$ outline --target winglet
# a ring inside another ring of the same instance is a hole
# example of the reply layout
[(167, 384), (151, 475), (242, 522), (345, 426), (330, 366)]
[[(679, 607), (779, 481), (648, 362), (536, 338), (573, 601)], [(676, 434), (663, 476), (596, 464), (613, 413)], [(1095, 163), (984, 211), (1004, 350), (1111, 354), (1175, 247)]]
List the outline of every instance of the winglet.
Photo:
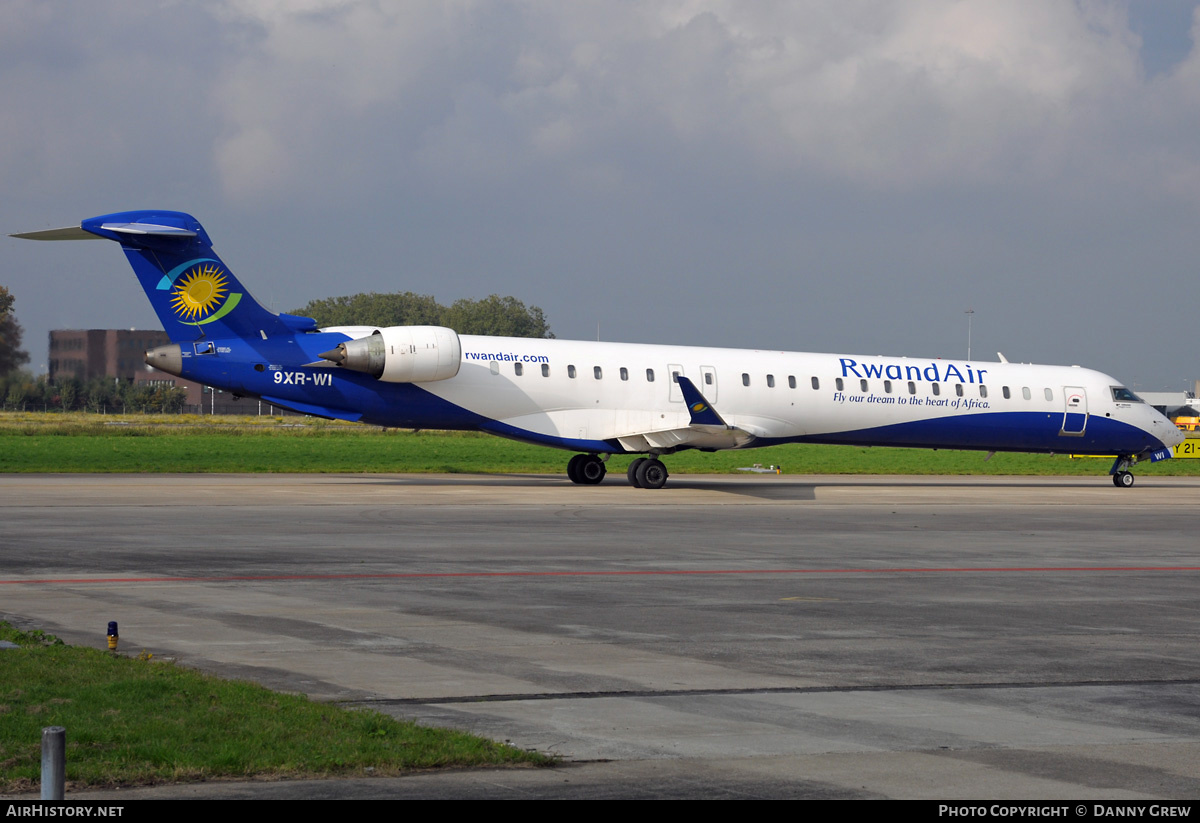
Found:
[(691, 416), (691, 424), (696, 425), (729, 427), (717, 412), (712, 407), (691, 381), (683, 375), (678, 375), (677, 380)]

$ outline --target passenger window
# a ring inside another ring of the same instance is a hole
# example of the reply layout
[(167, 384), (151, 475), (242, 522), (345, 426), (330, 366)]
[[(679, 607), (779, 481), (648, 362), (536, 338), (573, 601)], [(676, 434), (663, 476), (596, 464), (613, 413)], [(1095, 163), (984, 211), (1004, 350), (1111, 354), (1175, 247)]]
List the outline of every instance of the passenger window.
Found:
[(869, 391), (868, 382), (865, 378), (860, 380), (861, 391), (865, 393)]
[(1023, 399), (1027, 401), (1031, 399), (1031, 392), (1029, 387), (1022, 387), (1022, 393)]
[(623, 381), (628, 381), (628, 371), (626, 367), (620, 367), (620, 379)]
[(884, 392), (889, 394), (892, 393), (892, 380), (884, 380)]
[(655, 378), (654, 370), (650, 368), (646, 368), (646, 378), (647, 382), (654, 382)]
[(514, 365), (514, 372), (516, 376), (523, 376), (523, 364), (517, 361)]
[(940, 383), (932, 383), (931, 386), (932, 394), (935, 396), (940, 396)]
[(550, 377), (550, 368), (548, 364), (541, 364), (541, 372), (543, 377)]
[(576, 369), (574, 365), (568, 365), (568, 377), (573, 380), (576, 376)]
[(814, 390), (819, 390), (819, 379), (816, 375), (811, 378), (811, 385)]
[(602, 379), (602, 370), (600, 366), (595, 366), (593, 372), (594, 370), (594, 379), (598, 380)]
[(914, 381), (909, 381), (907, 385), (908, 385), (908, 392), (911, 396), (916, 394), (916, 385)]
[(1044, 388), (1044, 394), (1046, 401), (1053, 401), (1053, 391), (1049, 388)]
[(979, 387), (980, 398), (988, 398), (988, 391), (986, 385), (981, 384)]
[(706, 372), (704, 375), (704, 380), (706, 385), (713, 385), (714, 380), (714, 376), (712, 372)]
[(769, 374), (766, 377), (766, 383), (769, 388), (774, 388), (775, 384), (775, 380), (773, 375)]
[(742, 373), (742, 382), (744, 386), (750, 386), (750, 377), (748, 373)]
[(499, 363), (493, 360), (489, 362), (489, 370), (491, 374), (495, 375), (499, 375)]
[(789, 388), (794, 389), (797, 387), (796, 377), (789, 374), (788, 381)]
[(839, 391), (844, 390), (844, 383), (843, 378), (835, 378), (835, 388)]
[(964, 393), (963, 384), (956, 384), (955, 389), (957, 397), (963, 397)]
[(1008, 386), (1002, 386), (1002, 394), (1005, 399), (1011, 399), (1010, 390)]

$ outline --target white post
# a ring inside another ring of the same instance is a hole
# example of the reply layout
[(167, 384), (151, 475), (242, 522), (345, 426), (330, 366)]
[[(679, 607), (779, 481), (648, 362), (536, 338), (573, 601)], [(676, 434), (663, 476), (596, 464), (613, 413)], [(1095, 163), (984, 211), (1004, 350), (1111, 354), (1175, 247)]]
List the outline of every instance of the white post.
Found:
[(41, 800), (63, 800), (65, 788), (65, 728), (60, 726), (52, 726), (42, 728), (41, 794)]

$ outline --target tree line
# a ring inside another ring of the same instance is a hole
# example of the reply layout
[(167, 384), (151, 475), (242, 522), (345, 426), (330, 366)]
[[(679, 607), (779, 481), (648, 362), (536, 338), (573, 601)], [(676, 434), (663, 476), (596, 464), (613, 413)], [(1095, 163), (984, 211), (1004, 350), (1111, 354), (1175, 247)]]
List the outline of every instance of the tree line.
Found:
[(554, 338), (541, 307), (529, 306), (512, 296), (491, 295), (482, 299), (460, 299), (448, 306), (440, 304), (430, 295), (422, 295), (411, 292), (367, 293), (314, 300), (290, 313), (315, 318), (319, 327), (362, 325), (382, 327), (404, 325), (431, 325), (448, 327), (462, 334), (541, 338)]
[(101, 377), (86, 381), (73, 377), (59, 378), (51, 382), (46, 375), (34, 377), (26, 372), (14, 371), (0, 378), (0, 402), (7, 411), (86, 411), (100, 413), (148, 412), (153, 413), (174, 413), (182, 410), (186, 400), (186, 392), (180, 388), (164, 385), (137, 384), (109, 377)]

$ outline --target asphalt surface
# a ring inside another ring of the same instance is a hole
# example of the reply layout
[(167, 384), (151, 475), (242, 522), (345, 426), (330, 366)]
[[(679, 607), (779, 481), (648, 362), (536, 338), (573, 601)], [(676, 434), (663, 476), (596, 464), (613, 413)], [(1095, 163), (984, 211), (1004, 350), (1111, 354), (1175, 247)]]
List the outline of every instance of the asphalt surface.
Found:
[(102, 645), (108, 620), (120, 621), (122, 650), (150, 652), (216, 673), (486, 735), (562, 757), (558, 768), (429, 773), (392, 779), (211, 783), (71, 795), (78, 798), (305, 797), (597, 797), (1200, 798), (1200, 618), (1197, 534), (1200, 479), (1140, 478), (1134, 489), (1114, 489), (1107, 478), (680, 477), (660, 491), (634, 490), (615, 477), (594, 488), (544, 476), (16, 476), (0, 476), (0, 616), (83, 644)]

